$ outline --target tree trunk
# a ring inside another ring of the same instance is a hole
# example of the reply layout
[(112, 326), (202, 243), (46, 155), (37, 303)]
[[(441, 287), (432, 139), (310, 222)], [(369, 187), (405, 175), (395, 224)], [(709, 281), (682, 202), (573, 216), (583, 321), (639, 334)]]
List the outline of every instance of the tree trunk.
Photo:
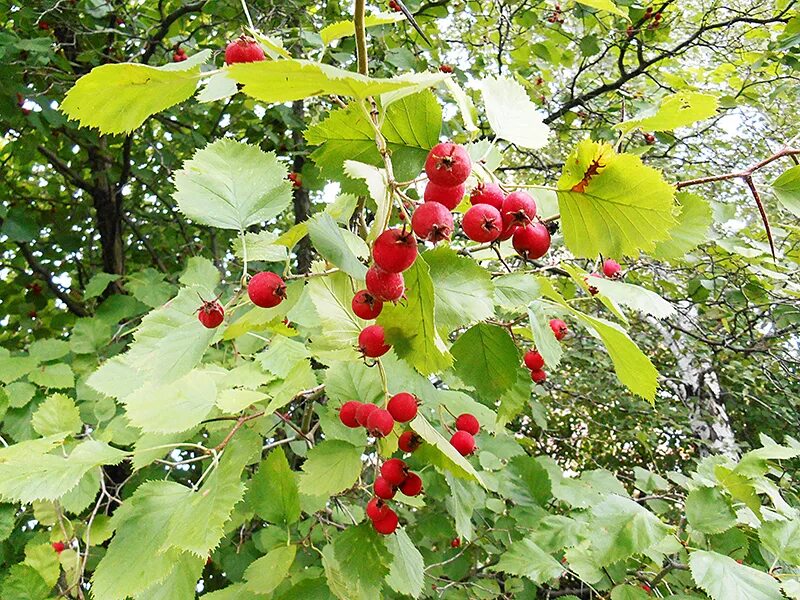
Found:
[[(92, 197), (96, 215), (97, 228), (100, 238), (103, 271), (113, 274), (123, 275), (125, 271), (124, 266), (124, 248), (122, 236), (122, 198), (110, 176), (111, 163), (107, 153), (107, 139), (104, 135), (98, 139), (98, 147), (96, 151), (91, 145), (88, 149), (93, 178), (93, 189)], [(118, 285), (115, 291), (121, 290)]]

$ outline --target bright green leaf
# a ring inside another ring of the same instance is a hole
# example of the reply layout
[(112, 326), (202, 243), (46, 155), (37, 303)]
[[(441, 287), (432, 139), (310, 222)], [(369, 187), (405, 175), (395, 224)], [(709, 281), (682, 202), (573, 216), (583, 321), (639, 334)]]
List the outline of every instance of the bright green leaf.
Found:
[(41, 403), (32, 416), (32, 426), (40, 435), (45, 436), (61, 433), (69, 435), (79, 433), (82, 428), (82, 422), (79, 411), (73, 400), (62, 394), (54, 394)]
[(280, 546), (272, 550), (268, 554), (253, 562), (246, 570), (244, 576), (247, 582), (247, 589), (252, 592), (263, 594), (269, 594), (286, 578), (294, 560), (296, 552), (296, 546), (291, 545), (287, 546)]
[(783, 207), (797, 217), (800, 217), (800, 166), (795, 166), (782, 173), (776, 180), (772, 182), (772, 189), (775, 195)]
[(748, 566), (739, 564), (732, 558), (715, 552), (696, 550), (689, 555), (689, 564), (692, 576), (696, 583), (714, 600), (781, 600), (783, 596), (780, 591), (779, 583), (771, 576)]
[(704, 533), (714, 534), (723, 532), (736, 524), (736, 515), (726, 497), (717, 488), (701, 487), (691, 491), (686, 498), (685, 508), (687, 521), (692, 527)]
[(517, 379), (518, 372), (521, 361), (517, 347), (507, 331), (498, 326), (482, 323), (472, 327), (461, 335), (452, 346), (451, 351), (455, 361), (455, 372), (465, 383), (474, 387), (484, 400), (492, 402), (511, 388)]
[(326, 440), (309, 450), (307, 458), (302, 467), (303, 474), (300, 478), (299, 489), (301, 493), (311, 496), (331, 496), (337, 494), (350, 487), (358, 480), (362, 467), (361, 455), (363, 449), (343, 441), (337, 440)]
[(538, 585), (558, 577), (563, 573), (564, 569), (561, 564), (529, 538), (524, 538), (512, 543), (505, 552), (501, 555), (498, 563), (491, 568), (493, 570), (526, 577)]
[(249, 496), (249, 504), (258, 516), (269, 522), (277, 524), (285, 523), (290, 525), (300, 518), (300, 506), (298, 493), (297, 474), (291, 470), (282, 447), (277, 447), (269, 453), (266, 459), (262, 461), (258, 471), (251, 481)]

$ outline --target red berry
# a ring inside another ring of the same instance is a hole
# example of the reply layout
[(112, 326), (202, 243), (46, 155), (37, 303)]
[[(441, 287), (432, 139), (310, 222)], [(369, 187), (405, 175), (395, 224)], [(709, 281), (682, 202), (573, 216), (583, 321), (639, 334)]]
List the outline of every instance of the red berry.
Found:
[(393, 510), (389, 509), (388, 515), (379, 520), (373, 522), (373, 526), (376, 531), (384, 535), (388, 535), (394, 532), (398, 525), (398, 519), (397, 515)]
[(455, 185), (441, 185), (432, 181), (428, 181), (425, 188), (423, 197), (426, 203), (431, 202), (437, 202), (443, 205), (449, 210), (453, 210), (462, 200), (465, 194), (465, 185), (462, 183)]
[(522, 227), (522, 226), (513, 223), (513, 219), (509, 216), (503, 216), (503, 229), (499, 237), (498, 236), (498, 241), (504, 241), (510, 239), (516, 231)]
[(420, 238), (435, 244), (445, 239), (450, 239), (454, 224), (452, 215), (446, 206), (438, 202), (431, 201), (424, 203), (417, 208), (412, 215), (411, 223), (414, 233)]
[(479, 183), (477, 187), (470, 193), (470, 200), (472, 205), (483, 204), (488, 204), (499, 210), (503, 209), (502, 208), (505, 195), (500, 187), (496, 184), (490, 182), (486, 183)]
[(376, 358), (385, 354), (390, 350), (391, 346), (386, 344), (384, 330), (380, 325), (370, 325), (362, 330), (358, 338), (359, 349), (365, 357)]
[[(600, 291), (594, 286), (590, 285), (590, 281), (588, 276), (583, 278), (584, 283), (587, 285), (589, 293), (593, 296), (597, 294)], [(600, 276), (596, 273), (592, 273), (591, 276), (594, 277), (599, 278)]]
[(383, 477), (376, 477), (374, 484), (374, 492), (377, 497), (387, 500), (393, 498), (396, 493), (396, 488)]
[(649, 133), (644, 135), (644, 137), (647, 144), (651, 145), (655, 143), (655, 136)]
[(456, 186), (465, 182), (471, 172), (471, 160), (466, 150), (463, 146), (449, 142), (438, 144), (431, 149), (425, 163), (425, 170), (428, 177), (432, 182), (444, 186)]
[(542, 257), (549, 249), (551, 241), (550, 233), (545, 225), (539, 221), (530, 225), (518, 228), (514, 233), (512, 242), (513, 246), (517, 253), (525, 259), (537, 259)]
[(540, 369), (531, 370), (531, 379), (536, 383), (542, 383), (546, 380), (547, 376), (545, 371)]
[(66, 549), (66, 545), (61, 541), (56, 541), (58, 542), (53, 542), (51, 545), (54, 551), (59, 554), (65, 550)]
[(420, 494), (422, 490), (422, 480), (416, 473), (408, 473), (407, 477), (400, 486), (400, 491), (407, 496), (416, 496)]
[(390, 0), (389, 4), (389, 8), (394, 11), (397, 12), (401, 12), (401, 9), (398, 3), (394, 0)]
[(173, 57), (173, 62), (180, 62), (184, 61), (188, 59), (187, 55), (183, 53), (174, 53), (172, 59)]
[(373, 497), (368, 503), (366, 509), (366, 513), (370, 520), (375, 521), (381, 520), (388, 516), (391, 510), (381, 498)]
[(372, 411), (367, 419), (367, 429), (370, 434), (378, 438), (387, 436), (391, 433), (394, 427), (394, 420), (389, 412), (384, 409), (379, 408)]
[(464, 431), (473, 435), (477, 434), (480, 428), (480, 424), (475, 416), (469, 413), (465, 413), (456, 418), (455, 425), (457, 430)]
[(402, 460), (398, 458), (391, 458), (383, 463), (380, 468), (381, 476), (389, 483), (394, 486), (399, 486), (405, 481), (408, 476), (409, 472), (407, 464)]
[(544, 365), (544, 360), (541, 354), (537, 350), (533, 349), (526, 352), (524, 356), (524, 362), (527, 368), (531, 370), (535, 370), (542, 369)]
[(562, 340), (569, 332), (567, 325), (563, 320), (559, 319), (553, 319), (549, 321), (550, 327), (554, 334), (557, 340)]
[(603, 267), (602, 267), (604, 275), (609, 278), (617, 278), (620, 276), (621, 268), (620, 264), (616, 261), (612, 259), (608, 258), (603, 263)]
[(383, 302), (375, 297), (366, 290), (359, 290), (354, 296), (351, 304), (353, 312), (360, 318), (366, 320), (371, 320), (377, 318), (381, 312), (383, 307)]
[(379, 407), (373, 403), (363, 403), (356, 408), (355, 415), (355, 419), (358, 425), (366, 427), (369, 415), (375, 410), (377, 410)]
[(398, 446), (403, 452), (412, 453), (423, 443), (423, 439), (413, 431), (409, 430), (402, 433), (399, 437), (398, 442)]
[(44, 21), (39, 21), (37, 24), (38, 28), (42, 30), (49, 30), (50, 28), (50, 24)]
[(451, 542), (451, 548), (457, 548), (461, 546), (461, 541), (459, 537), (455, 537)]
[(489, 204), (478, 204), (471, 207), (465, 214), (462, 220), (462, 227), (465, 234), (472, 240), (478, 242), (492, 242), (500, 236), (503, 226), (501, 214), (497, 209)]
[(389, 401), (387, 405), (387, 409), (394, 419), (396, 421), (403, 423), (410, 421), (416, 417), (418, 409), (418, 399), (413, 395), (406, 392), (402, 392), (393, 396)]
[(217, 300), (211, 301), (204, 301), (198, 311), (198, 320), (207, 328), (212, 329), (217, 327), (224, 321), (224, 310), (221, 304)]
[(362, 406), (362, 403), (357, 401), (347, 401), (339, 408), (339, 417), (341, 422), (346, 426), (350, 428), (358, 428), (361, 424), (357, 421), (356, 415), (358, 408)]
[(397, 301), (403, 296), (404, 290), (404, 281), (401, 273), (392, 273), (385, 271), (375, 264), (366, 272), (366, 287), (370, 294), (383, 301)]
[(271, 308), (280, 304), (286, 297), (286, 286), (282, 278), (273, 272), (265, 271), (252, 276), (248, 284), (247, 291), (250, 299), (255, 305), (264, 308)]
[(300, 189), (302, 186), (302, 179), (301, 175), (295, 172), (291, 172), (287, 174), (287, 179), (292, 182), (292, 187), (295, 189)]
[(642, 584), (641, 587), (645, 592), (649, 594), (651, 591), (651, 587), (647, 584)]
[(443, 73), (447, 73), (448, 74), (453, 73), (453, 67), (447, 64), (443, 64), (439, 66), (439, 71)]
[(243, 35), (239, 38), (229, 43), (225, 50), (225, 63), (229, 65), (236, 63), (246, 63), (262, 61), (265, 57), (263, 50), (255, 39)]
[(536, 203), (532, 197), (527, 193), (523, 191), (516, 191), (511, 193), (503, 200), (502, 211), (504, 217), (508, 214), (514, 223), (524, 225), (529, 223), (535, 218), (537, 211)]
[(373, 258), (377, 266), (389, 273), (399, 273), (407, 269), (413, 264), (417, 254), (417, 242), (412, 232), (394, 228), (383, 231), (376, 239), (373, 248)]
[(451, 445), (463, 456), (467, 456), (473, 453), (476, 446), (474, 438), (471, 434), (466, 431), (456, 431), (453, 435), (450, 440)]

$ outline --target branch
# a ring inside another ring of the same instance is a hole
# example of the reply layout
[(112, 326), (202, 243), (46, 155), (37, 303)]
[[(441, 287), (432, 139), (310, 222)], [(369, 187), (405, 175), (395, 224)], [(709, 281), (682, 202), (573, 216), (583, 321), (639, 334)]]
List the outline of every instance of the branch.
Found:
[(43, 267), (36, 258), (27, 244), (23, 242), (18, 242), (18, 245), (24, 257), (35, 274), (43, 278), (50, 289), (67, 307), (73, 314), (82, 317), (88, 316), (90, 314), (82, 304), (74, 300), (59, 286), (55, 282), (52, 275)]
[(368, 61), (366, 40), (365, 19), (365, 0), (356, 0), (355, 4), (354, 17), (355, 34), (357, 51), (358, 72), (363, 75), (368, 75)]
[(46, 157), (56, 170), (78, 187), (92, 195), (95, 191), (94, 186), (85, 180), (56, 154), (52, 150), (40, 144), (37, 148), (38, 152)]
[(159, 28), (149, 39), (144, 53), (140, 61), (146, 65), (156, 51), (158, 44), (167, 34), (172, 24), (184, 15), (194, 12), (200, 12), (208, 0), (197, 0), (199, 1), (182, 6), (166, 16), (161, 23)]

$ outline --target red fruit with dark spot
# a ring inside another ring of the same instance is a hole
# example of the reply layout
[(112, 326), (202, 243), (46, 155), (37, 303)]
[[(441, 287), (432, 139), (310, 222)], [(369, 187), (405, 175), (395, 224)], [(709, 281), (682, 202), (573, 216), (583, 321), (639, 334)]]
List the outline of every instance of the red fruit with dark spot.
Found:
[(62, 552), (66, 549), (66, 545), (61, 541), (56, 541), (58, 542), (53, 542), (51, 545), (54, 551), (58, 554)]
[(524, 362), (527, 368), (531, 370), (535, 370), (542, 369), (544, 365), (544, 360), (541, 354), (537, 350), (533, 349), (526, 352), (524, 356)]
[(394, 420), (389, 412), (384, 409), (379, 408), (372, 411), (367, 419), (367, 429), (370, 434), (378, 438), (387, 436), (392, 432), (394, 425)]
[(470, 194), (471, 205), (486, 204), (490, 205), (501, 211), (505, 199), (505, 195), (500, 187), (494, 183), (488, 182), (486, 183), (479, 183), (477, 187)]
[(393, 486), (400, 486), (406, 479), (408, 477), (409, 471), (407, 464), (402, 460), (398, 458), (392, 458), (382, 463), (380, 470), (382, 477)]
[(393, 498), (396, 493), (396, 488), (385, 479), (382, 477), (376, 477), (374, 484), (374, 491), (376, 496), (382, 499), (387, 500)]
[(359, 349), (365, 357), (376, 358), (385, 354), (390, 350), (391, 346), (386, 344), (384, 330), (380, 325), (372, 325), (363, 329), (359, 335), (358, 342)]
[[(587, 276), (583, 278), (585, 284), (587, 285), (589, 293), (593, 296), (597, 294), (599, 291), (595, 286), (591, 285), (590, 280), (588, 276)], [(591, 276), (594, 277), (599, 278), (599, 275), (596, 273), (592, 273)]]
[(399, 437), (398, 442), (398, 446), (403, 452), (412, 453), (421, 446), (424, 440), (413, 431), (409, 430), (402, 433)]
[(361, 426), (366, 427), (369, 415), (375, 410), (377, 410), (379, 407), (373, 403), (363, 403), (356, 408), (355, 415), (355, 420), (357, 424)]
[(401, 12), (401, 8), (399, 4), (394, 0), (390, 0), (389, 4), (388, 5), (390, 9), (396, 12)]
[(534, 199), (527, 193), (523, 191), (516, 191), (511, 193), (504, 199), (502, 207), (502, 212), (504, 216), (508, 215), (514, 223), (524, 225), (531, 222), (535, 217), (537, 213), (537, 208)]
[(648, 133), (644, 135), (645, 141), (648, 145), (651, 145), (655, 143), (656, 139), (654, 135), (649, 133)]
[(273, 272), (265, 271), (257, 274), (250, 279), (247, 289), (248, 295), (251, 301), (257, 306), (264, 308), (271, 308), (280, 304), (286, 297), (286, 286), (282, 278)]
[(513, 235), (512, 244), (517, 253), (525, 259), (532, 260), (540, 258), (546, 254), (550, 247), (551, 237), (547, 228), (542, 222), (535, 222), (533, 224), (518, 228)]
[(457, 548), (461, 546), (461, 541), (459, 537), (455, 537), (451, 542), (451, 548)]
[(435, 244), (440, 241), (450, 238), (454, 225), (453, 216), (446, 206), (438, 202), (430, 201), (432, 202), (426, 202), (416, 208), (412, 216), (411, 222), (414, 233), (420, 238)]
[(473, 435), (465, 431), (456, 431), (453, 435), (450, 440), (451, 445), (463, 456), (469, 456), (474, 452), (476, 445)]
[(198, 311), (198, 320), (207, 328), (212, 329), (217, 327), (224, 321), (224, 309), (220, 303), (216, 300), (204, 301)]
[(300, 189), (302, 186), (302, 176), (295, 172), (291, 172), (287, 174), (287, 179), (292, 182), (293, 189)]
[(404, 289), (404, 281), (401, 273), (391, 273), (384, 270), (375, 264), (367, 270), (366, 277), (366, 285), (368, 292), (377, 298), (383, 301), (398, 301), (403, 295)]
[(447, 64), (443, 64), (439, 66), (439, 71), (443, 73), (447, 73), (448, 74), (453, 73), (453, 67)]
[(383, 307), (383, 302), (375, 297), (366, 290), (359, 290), (354, 296), (351, 304), (353, 312), (360, 318), (366, 320), (371, 320), (377, 318), (381, 312)]
[(409, 268), (417, 257), (417, 242), (412, 232), (397, 228), (384, 230), (377, 238), (373, 246), (373, 258), (377, 266), (389, 273), (399, 273)]
[(396, 421), (403, 423), (410, 421), (416, 417), (418, 410), (418, 399), (412, 394), (406, 392), (402, 392), (393, 396), (389, 401), (387, 405), (387, 409), (394, 419)]
[(474, 415), (468, 413), (464, 413), (457, 418), (455, 424), (457, 430), (464, 431), (473, 435), (477, 434), (480, 428), (480, 425), (477, 419)]
[(466, 189), (463, 183), (456, 185), (441, 185), (432, 181), (428, 181), (425, 188), (423, 197), (426, 202), (437, 202), (443, 205), (449, 210), (453, 210), (462, 200), (465, 194)]
[(621, 268), (620, 264), (616, 261), (612, 259), (608, 258), (603, 263), (602, 269), (604, 274), (607, 278), (612, 278), (614, 279), (619, 277), (621, 273)]
[(561, 341), (569, 332), (568, 326), (563, 320), (559, 319), (552, 319), (549, 323), (550, 327), (554, 334), (557, 340)]
[(264, 52), (260, 45), (252, 38), (244, 35), (239, 38), (229, 43), (225, 50), (225, 63), (229, 65), (236, 63), (248, 63), (262, 61), (265, 57)]
[(366, 513), (370, 520), (375, 521), (381, 520), (387, 517), (391, 511), (391, 510), (381, 498), (373, 497), (368, 503), (366, 507)]
[(188, 59), (188, 55), (180, 53), (175, 53), (172, 58), (174, 63), (175, 62), (182, 62)]
[(357, 420), (356, 415), (358, 408), (362, 406), (362, 403), (357, 401), (347, 401), (339, 408), (339, 417), (341, 422), (346, 426), (350, 428), (357, 428), (362, 425)]
[(420, 494), (422, 490), (422, 480), (416, 473), (408, 473), (407, 477), (400, 486), (400, 491), (407, 496), (416, 496)]
[(531, 378), (535, 383), (539, 384), (544, 382), (547, 378), (545, 370), (538, 369), (531, 371)]
[(373, 521), (373, 526), (376, 531), (384, 535), (388, 535), (394, 533), (398, 525), (398, 519), (397, 515), (393, 510), (389, 509), (388, 515), (379, 520)]
[(471, 160), (464, 146), (448, 142), (438, 144), (431, 149), (425, 163), (425, 171), (430, 181), (443, 186), (456, 186), (465, 182), (471, 172)]
[(500, 235), (502, 231), (503, 225), (501, 214), (496, 208), (488, 204), (477, 204), (469, 209), (465, 214), (462, 220), (462, 229), (469, 239), (480, 243), (491, 242), (497, 239)]

